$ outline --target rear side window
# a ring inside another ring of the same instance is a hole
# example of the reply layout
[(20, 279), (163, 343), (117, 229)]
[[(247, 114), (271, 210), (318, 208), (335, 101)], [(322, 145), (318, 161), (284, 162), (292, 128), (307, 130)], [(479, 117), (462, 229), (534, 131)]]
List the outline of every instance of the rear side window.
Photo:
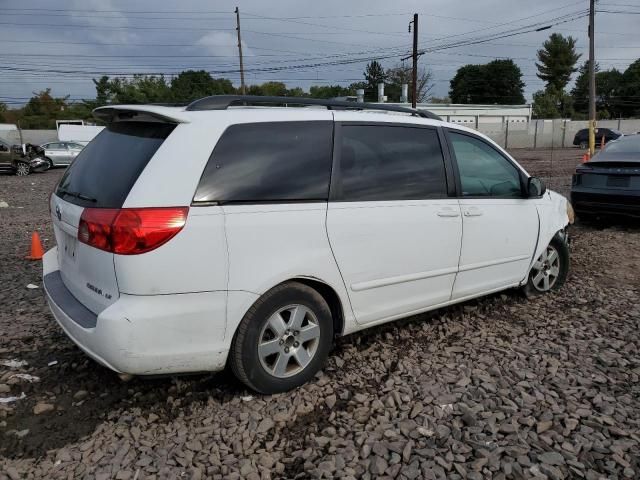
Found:
[(380, 201), (437, 198), (446, 196), (446, 184), (444, 160), (437, 132), (433, 129), (377, 125), (362, 126), (345, 124), (342, 128), (341, 141), (340, 175), (337, 183), (336, 200), (349, 201)]
[(332, 143), (333, 127), (332, 122), (316, 121), (284, 122), (241, 124), (230, 126), (223, 134), (214, 149), (202, 176), (194, 198), (194, 202), (266, 202), (327, 200), (332, 157)]
[(103, 208), (121, 208), (132, 187), (149, 161), (174, 128), (174, 124), (150, 122), (118, 122), (108, 126), (81, 151), (63, 176), (56, 189), (56, 195), (67, 201), (81, 206)]

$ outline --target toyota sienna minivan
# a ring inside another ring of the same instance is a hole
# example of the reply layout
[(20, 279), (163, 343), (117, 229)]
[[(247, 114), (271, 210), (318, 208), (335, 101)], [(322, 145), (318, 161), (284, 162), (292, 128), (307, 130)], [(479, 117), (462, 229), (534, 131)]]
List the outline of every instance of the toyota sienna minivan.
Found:
[(57, 245), (43, 256), (44, 284), (51, 311), (67, 335), (94, 360), (117, 372), (134, 376), (223, 370), (227, 365), (249, 388), (266, 393), (282, 392), (307, 382), (323, 366), (335, 337), (390, 321), (518, 286), (532, 294), (557, 290), (565, 281), (570, 263), (566, 230), (574, 215), (567, 199), (549, 190), (490, 139), (471, 129), (444, 122), (428, 112), (384, 105), (319, 100), (264, 97), (216, 96), (199, 100), (186, 107), (112, 106), (97, 108), (93, 114), (108, 126), (79, 154), (52, 193), (50, 207)]

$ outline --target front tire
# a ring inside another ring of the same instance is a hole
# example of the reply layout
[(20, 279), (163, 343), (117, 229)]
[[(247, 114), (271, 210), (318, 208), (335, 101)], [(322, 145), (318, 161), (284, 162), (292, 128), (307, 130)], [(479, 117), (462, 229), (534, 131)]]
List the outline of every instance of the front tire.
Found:
[(16, 167), (16, 175), (19, 176), (25, 176), (29, 175), (30, 171), (30, 167), (27, 163), (19, 162)]
[(580, 145), (580, 148), (584, 150), (588, 148), (589, 146), (588, 142), (581, 141), (579, 147)]
[(46, 161), (47, 161), (49, 165), (48, 169), (51, 169), (55, 167), (53, 166), (55, 166), (53, 162), (50, 158), (46, 157), (44, 157)]
[(569, 249), (566, 240), (557, 233), (552, 240), (532, 266), (527, 283), (524, 288), (524, 292), (528, 297), (560, 289), (565, 282), (568, 274), (570, 262)]
[(333, 323), (330, 309), (323, 297), (315, 290), (308, 286), (298, 282), (287, 282), (274, 288), (262, 296), (247, 312), (236, 330), (229, 357), (230, 366), (236, 377), (248, 387), (260, 393), (271, 394), (291, 390), (309, 381), (324, 364), (333, 342)]

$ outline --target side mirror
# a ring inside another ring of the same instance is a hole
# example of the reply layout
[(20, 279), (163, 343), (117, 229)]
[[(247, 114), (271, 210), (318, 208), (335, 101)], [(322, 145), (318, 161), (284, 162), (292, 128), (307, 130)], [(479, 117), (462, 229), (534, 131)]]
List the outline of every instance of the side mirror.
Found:
[(537, 177), (533, 176), (528, 178), (527, 189), (527, 194), (529, 198), (534, 198), (541, 197), (546, 191), (546, 186), (543, 181)]

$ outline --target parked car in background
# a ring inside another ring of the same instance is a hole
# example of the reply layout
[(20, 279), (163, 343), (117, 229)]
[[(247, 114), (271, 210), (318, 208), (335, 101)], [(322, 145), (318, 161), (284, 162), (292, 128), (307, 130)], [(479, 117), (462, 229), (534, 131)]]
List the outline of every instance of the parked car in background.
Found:
[(577, 215), (582, 218), (590, 218), (607, 215), (619, 215), (635, 217), (640, 217), (640, 135), (631, 135), (622, 137), (608, 144), (589, 161), (578, 166), (572, 179), (571, 200)]
[(72, 142), (49, 142), (40, 146), (44, 149), (44, 157), (49, 163), (50, 167), (61, 166), (68, 166), (82, 150), (84, 146), (78, 143)]
[[(609, 142), (617, 139), (624, 135), (623, 133), (617, 130), (606, 128), (596, 128), (595, 137), (596, 148), (600, 148), (604, 137), (605, 144)], [(582, 129), (577, 132), (574, 138), (573, 143), (574, 146), (578, 146), (583, 149), (587, 149), (589, 146), (589, 129)]]
[(41, 172), (45, 171), (49, 168), (49, 164), (43, 157), (44, 150), (38, 146), (29, 144), (21, 145), (11, 145), (0, 139), (0, 172), (7, 172), (14, 173), (19, 176), (25, 176), (32, 172)]
[(95, 360), (119, 373), (147, 375), (222, 370), (227, 364), (245, 385), (264, 394), (284, 391), (305, 383), (322, 368), (336, 336), (518, 286), (533, 295), (560, 289), (569, 269), (567, 226), (573, 220), (571, 207), (563, 196), (547, 190), (541, 180), (531, 176), (500, 146), (475, 130), (443, 121), (432, 113), (394, 106), (287, 97), (216, 96), (199, 100), (184, 108), (136, 105), (100, 107), (93, 114), (108, 126), (84, 149), (62, 177), (49, 201), (57, 246), (46, 253), (43, 260), (44, 289), (53, 315), (70, 338)]

